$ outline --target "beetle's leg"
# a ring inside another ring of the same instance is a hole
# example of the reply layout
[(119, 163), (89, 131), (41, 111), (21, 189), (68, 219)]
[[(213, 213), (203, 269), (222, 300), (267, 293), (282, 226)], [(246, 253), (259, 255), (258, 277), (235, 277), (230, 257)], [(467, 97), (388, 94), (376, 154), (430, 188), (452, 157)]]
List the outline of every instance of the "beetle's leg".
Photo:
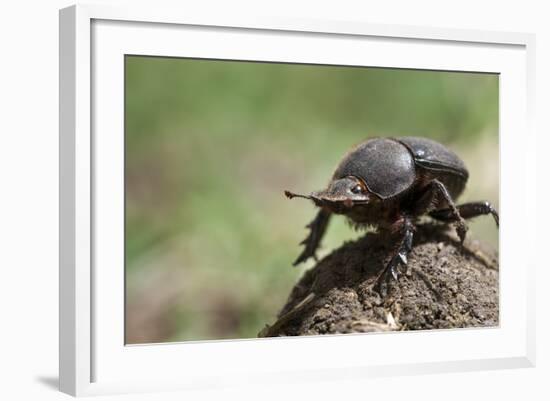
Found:
[(414, 225), (412, 221), (409, 217), (403, 217), (401, 224), (401, 230), (402, 236), (395, 253), (390, 260), (383, 271), (379, 276), (376, 283), (376, 290), (384, 297), (386, 293), (386, 286), (390, 278), (393, 277), (396, 281), (398, 278), (398, 266), (402, 263), (406, 268), (408, 255), (412, 248), (414, 229)]
[[(456, 207), (463, 218), (467, 219), (483, 215), (491, 214), (493, 217), (498, 228), (499, 225), (499, 216), (496, 210), (489, 202), (485, 201), (478, 202), (467, 203), (460, 205)], [(451, 209), (447, 208), (447, 209), (436, 210), (429, 213), (431, 217), (435, 218), (435, 219), (448, 222), (449, 221), (453, 221), (454, 217)]]
[(456, 230), (462, 244), (463, 243), (468, 229), (466, 223), (459, 210), (455, 204), (443, 183), (436, 179), (433, 179), (430, 183), (426, 193), (422, 198), (429, 199), (432, 207), (438, 207), (444, 201), (449, 207), (441, 210), (447, 210), (446, 214), (449, 218), (445, 221), (456, 222)]
[(328, 225), (330, 219), (331, 213), (330, 211), (324, 209), (320, 209), (316, 216), (306, 227), (306, 228), (310, 229), (310, 233), (300, 244), (306, 246), (302, 252), (298, 257), (293, 264), (295, 266), (305, 261), (311, 257), (317, 259), (315, 254)]

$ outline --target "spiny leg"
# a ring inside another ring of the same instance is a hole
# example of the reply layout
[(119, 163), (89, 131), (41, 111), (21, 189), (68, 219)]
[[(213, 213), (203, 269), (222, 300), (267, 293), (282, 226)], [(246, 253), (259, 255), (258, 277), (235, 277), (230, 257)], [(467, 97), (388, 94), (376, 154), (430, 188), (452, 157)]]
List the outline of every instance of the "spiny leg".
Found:
[(326, 230), (331, 216), (331, 212), (324, 209), (321, 209), (316, 216), (306, 227), (310, 229), (310, 233), (300, 244), (306, 246), (302, 252), (298, 257), (293, 264), (295, 266), (305, 261), (311, 257), (317, 259), (315, 253), (318, 248)]
[[(463, 244), (468, 228), (460, 210), (458, 209), (444, 184), (435, 178), (430, 183), (426, 192), (423, 196), (419, 204), (428, 208), (431, 207), (438, 207), (443, 200), (448, 206), (448, 208), (438, 210), (445, 210), (448, 217), (447, 221), (456, 223), (456, 230), (461, 242)], [(418, 215), (423, 214), (416, 210)], [(429, 205), (425, 202), (429, 200)], [(432, 212), (429, 213), (433, 218)]]
[[(460, 215), (465, 219), (473, 218), (482, 215), (486, 215), (491, 214), (493, 217), (498, 228), (499, 225), (499, 216), (496, 210), (489, 202), (485, 201), (478, 202), (474, 202), (462, 204), (457, 206), (458, 211)], [(454, 216), (451, 209), (447, 208), (447, 209), (436, 210), (429, 213), (430, 216), (438, 220), (447, 222), (456, 220)]]
[(390, 275), (396, 280), (398, 279), (398, 265), (403, 264), (406, 268), (408, 255), (412, 248), (414, 229), (414, 225), (409, 217), (403, 217), (401, 224), (401, 230), (402, 236), (395, 253), (390, 260), (383, 271), (379, 276), (375, 288), (384, 297), (386, 293), (386, 289), (385, 287), (389, 281)]

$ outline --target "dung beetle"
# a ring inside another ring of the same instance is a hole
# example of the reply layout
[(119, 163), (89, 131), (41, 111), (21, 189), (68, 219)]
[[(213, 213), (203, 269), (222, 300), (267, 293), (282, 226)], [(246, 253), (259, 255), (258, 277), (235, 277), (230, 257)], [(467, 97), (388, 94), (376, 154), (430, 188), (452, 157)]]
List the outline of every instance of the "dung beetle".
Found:
[(312, 200), (320, 209), (313, 221), (306, 226), (311, 231), (302, 243), (305, 247), (294, 263), (296, 265), (314, 256), (333, 214), (343, 214), (357, 227), (372, 226), (382, 230), (389, 230), (399, 236), (394, 253), (377, 281), (380, 286), (382, 277), (398, 279), (398, 268), (401, 264), (406, 267), (408, 254), (411, 250), (416, 221), (424, 214), (443, 222), (454, 222), (462, 244), (468, 228), (464, 220), (481, 215), (492, 214), (498, 228), (499, 222), (498, 213), (490, 203), (485, 201), (455, 205), (455, 201), (464, 190), (469, 174), (463, 161), (453, 152), (438, 142), (420, 137), (398, 137), (394, 138), (372, 138), (361, 143), (346, 154), (338, 165), (326, 189), (302, 196), (285, 190), (287, 198), (299, 197)]

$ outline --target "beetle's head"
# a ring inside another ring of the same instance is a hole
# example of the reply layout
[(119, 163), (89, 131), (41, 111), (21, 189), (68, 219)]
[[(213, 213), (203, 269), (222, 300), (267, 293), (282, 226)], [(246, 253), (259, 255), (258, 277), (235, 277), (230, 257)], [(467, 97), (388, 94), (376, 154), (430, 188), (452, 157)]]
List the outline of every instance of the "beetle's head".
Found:
[(362, 180), (353, 176), (349, 176), (339, 179), (333, 180), (326, 189), (319, 191), (312, 192), (309, 196), (301, 195), (285, 191), (286, 196), (290, 198), (299, 197), (310, 199), (319, 207), (324, 207), (335, 213), (344, 213), (356, 205), (369, 203), (371, 196), (366, 186)]

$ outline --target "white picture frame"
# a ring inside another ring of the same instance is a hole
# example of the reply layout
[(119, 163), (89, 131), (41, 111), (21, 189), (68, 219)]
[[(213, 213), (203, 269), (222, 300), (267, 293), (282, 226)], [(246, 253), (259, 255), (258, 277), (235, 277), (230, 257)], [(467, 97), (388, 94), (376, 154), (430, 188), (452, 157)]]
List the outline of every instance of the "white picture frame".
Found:
[[(532, 232), (536, 213), (524, 188), (535, 188), (534, 171), (535, 136), (531, 127), (534, 79), (534, 36), (529, 34), (383, 25), (356, 22), (274, 19), (237, 20), (140, 8), (117, 9), (104, 6), (79, 5), (60, 10), (60, 390), (73, 395), (86, 395), (215, 387), (227, 385), (273, 383), (315, 380), (535, 366), (534, 278), (535, 262), (529, 239), (521, 233)], [(125, 346), (123, 334), (124, 295), (121, 210), (123, 197), (123, 54), (272, 61), (426, 69), (491, 72), (500, 74), (501, 227), (500, 242), (500, 325), (496, 328), (381, 334), (214, 341)]]

